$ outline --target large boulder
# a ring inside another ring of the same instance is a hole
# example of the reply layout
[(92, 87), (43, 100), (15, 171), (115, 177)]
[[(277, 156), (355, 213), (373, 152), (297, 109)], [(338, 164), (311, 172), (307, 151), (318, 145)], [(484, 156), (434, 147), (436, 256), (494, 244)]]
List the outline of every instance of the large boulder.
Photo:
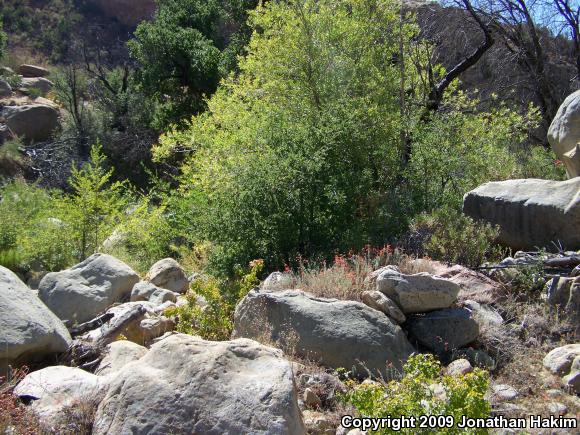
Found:
[(564, 181), (557, 181), (534, 179), (521, 179), (487, 183), (468, 193), (464, 196), (463, 209), (464, 213), (476, 219), (485, 221), (500, 227), (499, 242), (516, 249), (532, 250), (541, 247), (551, 246), (553, 242), (560, 241), (568, 249), (580, 248), (580, 178)]
[(126, 340), (119, 340), (107, 345), (104, 357), (95, 371), (96, 374), (103, 376), (117, 372), (126, 365), (139, 359), (147, 353), (147, 348), (133, 342)]
[(59, 125), (59, 114), (58, 109), (50, 105), (33, 103), (19, 106), (5, 106), (2, 111), (2, 116), (5, 118), (7, 126), (14, 135), (21, 137), (26, 141), (31, 142), (44, 141), (50, 138)]
[(44, 305), (32, 290), (27, 287), (15, 274), (6, 268), (0, 266), (0, 373), (5, 371), (8, 365), (35, 360), (49, 355), (66, 351), (71, 343), (71, 337), (61, 320)]
[(479, 331), (479, 327), (470, 310), (465, 308), (451, 308), (420, 315), (411, 316), (407, 321), (407, 327), (411, 335), (420, 343), (427, 348), (439, 354), (443, 354), (452, 352), (472, 342), (478, 337)]
[(97, 411), (93, 430), (93, 434), (158, 433), (241, 434), (306, 434), (301, 417), (290, 363), (284, 359), (282, 352), (247, 339), (221, 342), (206, 341), (198, 337), (177, 334), (168, 337), (153, 345), (148, 353), (137, 361), (126, 365), (111, 379), (108, 390)]
[(0, 97), (6, 97), (11, 95), (12, 93), (12, 89), (9, 83), (4, 80), (1, 80), (0, 78)]
[(449, 280), (459, 285), (460, 289), (458, 296), (458, 300), (462, 301), (467, 300), (473, 300), (480, 303), (487, 304), (495, 302), (503, 297), (504, 293), (502, 285), (482, 273), (457, 264), (449, 264), (424, 258), (413, 260), (412, 264), (419, 269), (428, 269), (430, 273)]
[(138, 301), (149, 301), (157, 304), (161, 304), (167, 301), (176, 302), (177, 300), (178, 294), (169, 290), (158, 287), (151, 283), (146, 281), (141, 281), (133, 287), (130, 298), (131, 302)]
[(96, 407), (104, 391), (105, 379), (78, 368), (65, 366), (51, 366), (29, 374), (15, 387), (14, 394), (26, 401), (32, 401), (31, 407), (38, 416), (47, 424), (56, 426), (60, 424), (66, 423), (67, 411), (79, 412), (84, 406), (89, 413), (91, 407)]
[(179, 293), (186, 293), (189, 287), (189, 281), (183, 269), (176, 260), (170, 258), (166, 258), (159, 261), (152, 266), (147, 274), (146, 279), (153, 284), (159, 287)]
[(112, 18), (114, 18), (125, 26), (134, 27), (142, 21), (149, 19), (152, 17), (155, 11), (155, 0), (89, 0), (101, 9), (104, 14)]
[(564, 164), (569, 178), (580, 176), (580, 153), (578, 144), (580, 143), (580, 89), (567, 97), (561, 105), (548, 130), (548, 140), (557, 156)]
[(23, 78), (21, 85), (21, 90), (25, 92), (29, 92), (32, 90), (36, 90), (40, 95), (44, 96), (49, 93), (52, 89), (54, 85), (50, 80), (40, 77), (35, 78)]
[(543, 361), (543, 366), (553, 374), (562, 376), (570, 372), (572, 364), (575, 358), (580, 357), (580, 343), (576, 343), (562, 346), (554, 349), (547, 354)]
[(361, 301), (368, 306), (384, 313), (398, 324), (404, 323), (406, 319), (405, 315), (395, 303), (382, 293), (378, 291), (363, 291), (361, 294)]
[(374, 276), (371, 280), (375, 279), (376, 290), (380, 291), (396, 303), (402, 310), (404, 314), (413, 313), (421, 313), (449, 307), (456, 301), (460, 290), (459, 285), (446, 279), (423, 272), (416, 274), (403, 274), (395, 266), (388, 266), (373, 272)]
[(30, 78), (43, 77), (47, 76), (51, 73), (47, 69), (39, 66), (27, 64), (21, 64), (18, 69), (19, 74), (26, 78)]
[(276, 292), (262, 292), (253, 289), (236, 307), (233, 336), (250, 338), (276, 344), (287, 352), (297, 354), (330, 367), (352, 369), (359, 374), (366, 374), (366, 368), (372, 372), (387, 375), (386, 371), (388, 364), (396, 369), (400, 369), (414, 349), (408, 341), (402, 329), (382, 313), (359, 302), (332, 299), (318, 298), (298, 290), (287, 290)]
[(114, 257), (104, 254), (94, 254), (82, 262), (66, 270), (47, 274), (39, 284), (39, 298), (59, 317), (75, 323), (81, 323), (92, 319), (105, 310), (112, 304), (129, 298), (133, 287), (139, 280), (139, 275), (127, 265)]

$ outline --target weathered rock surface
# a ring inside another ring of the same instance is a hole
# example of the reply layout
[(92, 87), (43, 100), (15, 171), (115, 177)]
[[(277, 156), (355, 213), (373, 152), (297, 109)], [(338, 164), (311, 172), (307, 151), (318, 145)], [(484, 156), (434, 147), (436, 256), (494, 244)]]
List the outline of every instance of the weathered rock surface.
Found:
[(446, 369), (447, 374), (453, 376), (459, 376), (464, 375), (473, 371), (473, 368), (470, 362), (466, 359), (462, 358), (455, 360), (448, 365)]
[(65, 418), (64, 411), (68, 408), (74, 407), (77, 412), (81, 406), (96, 406), (103, 392), (105, 385), (104, 379), (78, 368), (63, 366), (52, 366), (28, 374), (16, 387), (13, 393), (17, 396), (29, 399), (33, 398), (32, 409), (48, 424), (58, 425)]
[(222, 342), (210, 342), (197, 337), (177, 333), (153, 345), (148, 353), (140, 359), (123, 367), (111, 380), (106, 395), (98, 408), (93, 429), (93, 434), (156, 433), (253, 434), (306, 434), (301, 417), (290, 364), (279, 350), (263, 346), (251, 340), (244, 339)]
[(547, 354), (544, 359), (543, 362), (544, 367), (554, 374), (561, 376), (569, 373), (573, 362), (575, 358), (580, 356), (580, 343), (576, 343), (559, 347), (554, 349)]
[(461, 305), (472, 311), (476, 320), (480, 325), (484, 324), (490, 326), (498, 326), (502, 324), (504, 320), (500, 314), (496, 310), (489, 306), (484, 304), (481, 304), (475, 301), (469, 300), (465, 300)]
[(580, 394), (580, 355), (575, 357), (573, 362), (571, 366), (569, 374), (568, 374), (562, 378), (563, 383), (566, 388), (573, 393)]
[(580, 322), (580, 276), (575, 277), (559, 277), (553, 278), (545, 285), (545, 298), (550, 305), (557, 306), (570, 316), (571, 320), (577, 324)]
[(107, 345), (104, 357), (95, 371), (95, 374), (105, 376), (117, 372), (129, 363), (137, 360), (144, 356), (147, 353), (148, 349), (131, 341), (125, 340), (119, 340)]
[(473, 300), (479, 303), (488, 304), (496, 301), (504, 295), (500, 284), (481, 273), (460, 265), (454, 264), (450, 265), (437, 261), (426, 259), (417, 259), (412, 262), (419, 267), (428, 268), (432, 274), (449, 280), (459, 285), (460, 289), (458, 296), (458, 300)]
[(450, 352), (460, 348), (472, 342), (478, 337), (479, 331), (479, 327), (470, 310), (463, 308), (449, 308), (420, 315), (415, 315), (408, 318), (407, 323), (408, 330), (417, 341), (427, 348), (437, 353), (441, 353)]
[(59, 125), (59, 111), (54, 107), (49, 105), (33, 103), (19, 106), (5, 106), (2, 111), (2, 115), (6, 120), (6, 124), (13, 134), (17, 136), (22, 137), (27, 141), (41, 141), (48, 140)]
[(96, 5), (108, 16), (117, 20), (125, 26), (134, 27), (142, 21), (145, 20), (150, 19), (155, 11), (155, 0), (89, 0)]
[(580, 141), (580, 89), (567, 97), (561, 105), (548, 130), (548, 140), (558, 158), (565, 164), (567, 173), (569, 178), (580, 176), (580, 152), (578, 152), (578, 144)]
[(78, 323), (84, 322), (92, 319), (104, 311), (112, 304), (129, 298), (132, 288), (139, 280), (139, 275), (127, 265), (114, 257), (104, 254), (94, 254), (82, 262), (66, 270), (47, 274), (39, 284), (39, 297), (59, 318)]
[(54, 85), (50, 80), (40, 77), (34, 78), (22, 78), (21, 88), (24, 92), (28, 92), (32, 90), (36, 90), (43, 96), (47, 95), (52, 89)]
[(567, 249), (580, 249), (580, 193), (580, 177), (565, 181), (557, 181), (533, 179), (521, 179), (487, 183), (464, 195), (463, 210), (465, 214), (477, 220), (482, 220), (500, 227), (499, 241), (515, 249), (523, 249), (534, 250), (538, 247), (551, 246), (551, 242), (561, 241)]
[(374, 272), (376, 275), (376, 289), (384, 294), (396, 303), (405, 314), (426, 312), (449, 307), (456, 301), (460, 288), (456, 283), (430, 274), (425, 272), (409, 275), (401, 273), (395, 266), (388, 266)]
[(159, 261), (152, 266), (147, 274), (146, 279), (150, 282), (159, 287), (170, 290), (177, 293), (185, 293), (189, 287), (189, 282), (183, 269), (176, 260), (170, 258), (166, 258)]
[(394, 368), (400, 369), (414, 349), (408, 341), (402, 329), (383, 314), (359, 302), (318, 298), (298, 290), (286, 290), (278, 292), (261, 292), (253, 290), (236, 306), (234, 337), (246, 337), (270, 343), (275, 343), (287, 352), (294, 352), (330, 367), (351, 369), (360, 374), (367, 374), (361, 363), (373, 373), (379, 372), (385, 374), (386, 366), (391, 363)]
[(279, 290), (290, 289), (293, 283), (292, 277), (290, 274), (279, 272), (273, 272), (262, 282), (260, 286), (262, 290)]
[(0, 372), (4, 371), (8, 364), (15, 364), (37, 359), (48, 355), (66, 351), (71, 343), (71, 336), (59, 318), (46, 307), (33, 291), (28, 288), (15, 274), (6, 268), (0, 266)]
[(5, 81), (0, 79), (0, 97), (4, 97), (9, 96), (12, 94), (12, 89), (9, 83)]
[(47, 69), (42, 67), (28, 64), (23, 64), (19, 66), (18, 71), (23, 77), (27, 78), (44, 77), (49, 75), (51, 73)]
[(149, 301), (156, 304), (161, 304), (167, 301), (176, 302), (177, 300), (178, 294), (169, 290), (160, 288), (149, 282), (145, 281), (139, 281), (132, 289), (130, 300), (133, 301)]
[(364, 291), (361, 295), (361, 299), (363, 303), (370, 307), (382, 312), (397, 323), (400, 324), (405, 322), (406, 318), (403, 313), (395, 303), (382, 293), (378, 291)]

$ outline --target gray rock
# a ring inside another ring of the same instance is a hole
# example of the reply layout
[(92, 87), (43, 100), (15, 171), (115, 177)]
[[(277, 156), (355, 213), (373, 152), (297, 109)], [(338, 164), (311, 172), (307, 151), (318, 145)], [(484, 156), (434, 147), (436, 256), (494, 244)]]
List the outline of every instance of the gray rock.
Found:
[(123, 367), (111, 380), (109, 388), (97, 411), (92, 434), (198, 433), (213, 434), (305, 434), (305, 429), (300, 416), (290, 363), (284, 359), (282, 352), (245, 339), (221, 342), (210, 342), (194, 336), (174, 334), (153, 345), (147, 354), (140, 359)]
[(164, 316), (159, 316), (155, 317), (151, 317), (143, 319), (140, 323), (140, 326), (142, 337), (141, 343), (148, 343), (152, 340), (161, 336), (168, 332), (172, 332), (175, 328), (175, 322), (171, 319)]
[(290, 274), (279, 272), (273, 272), (264, 280), (260, 286), (262, 290), (268, 291), (282, 290), (291, 288), (293, 284), (292, 276)]
[(375, 272), (377, 274), (376, 281), (376, 289), (384, 294), (396, 303), (405, 314), (426, 312), (449, 307), (456, 301), (460, 288), (458, 284), (425, 272), (409, 275), (401, 273), (398, 269), (392, 266), (387, 266)]
[(439, 353), (451, 352), (464, 346), (472, 342), (478, 337), (479, 331), (479, 327), (470, 310), (463, 308), (451, 308), (440, 310), (421, 315), (415, 315), (407, 319), (407, 328), (410, 334), (420, 343), (429, 349)]
[(510, 385), (504, 384), (493, 384), (488, 393), (487, 398), (493, 403), (509, 401), (516, 399), (519, 395), (518, 391)]
[(580, 319), (580, 276), (575, 277), (556, 277), (547, 282), (545, 286), (545, 298), (548, 303), (553, 306), (557, 306), (571, 317), (572, 320), (577, 324)]
[(12, 89), (8, 82), (4, 81), (5, 80), (0, 80), (0, 97), (6, 97), (11, 95), (12, 93)]
[(33, 410), (45, 423), (55, 426), (66, 422), (65, 410), (74, 409), (77, 413), (82, 406), (92, 406), (96, 407), (103, 394), (106, 384), (105, 379), (78, 368), (63, 366), (52, 366), (29, 374), (15, 387), (14, 394), (19, 397), (35, 398), (31, 405)]
[(392, 365), (393, 369), (401, 370), (403, 364), (414, 350), (408, 341), (402, 329), (383, 314), (359, 302), (332, 299), (318, 298), (298, 290), (287, 290), (269, 293), (253, 290), (236, 306), (233, 336), (252, 338), (262, 342), (275, 343), (288, 353), (294, 353), (333, 368), (353, 369), (358, 375), (366, 375), (368, 368), (374, 375), (378, 372), (386, 377), (390, 376), (388, 365)]
[(146, 281), (140, 281), (132, 288), (130, 300), (133, 302), (138, 301), (149, 301), (156, 304), (161, 304), (168, 301), (175, 302), (177, 301), (178, 294), (169, 290), (158, 287), (151, 283)]
[(23, 78), (21, 81), (21, 86), (20, 90), (26, 92), (30, 92), (31, 90), (35, 90), (39, 92), (41, 96), (45, 96), (53, 89), (54, 83), (47, 79), (40, 77), (36, 78)]
[(147, 348), (127, 340), (119, 340), (107, 345), (104, 357), (95, 371), (95, 374), (102, 376), (109, 375), (117, 372), (126, 365), (143, 357), (148, 352)]
[(473, 371), (473, 368), (470, 362), (466, 359), (457, 359), (452, 362), (448, 365), (446, 370), (448, 375), (455, 376), (459, 376), (464, 375)]
[(132, 288), (139, 280), (139, 275), (127, 265), (114, 257), (104, 254), (94, 254), (82, 262), (67, 270), (47, 274), (39, 284), (39, 297), (59, 318), (78, 323), (84, 322), (92, 319), (104, 311), (112, 304), (129, 298)]
[(580, 178), (565, 181), (530, 179), (511, 180), (487, 183), (464, 195), (463, 210), (465, 214), (477, 220), (482, 220), (500, 227), (499, 241), (515, 249), (534, 250), (539, 247), (551, 246), (552, 242), (559, 241), (569, 249), (577, 249), (580, 244)]
[(307, 387), (304, 391), (303, 396), (303, 400), (305, 405), (310, 408), (319, 408), (322, 406), (322, 402), (320, 398), (318, 396), (312, 389), (308, 388)]
[(568, 96), (561, 105), (548, 130), (548, 140), (558, 158), (565, 164), (567, 173), (569, 178), (580, 176), (580, 155), (576, 152), (580, 138), (580, 90)]
[(18, 364), (36, 360), (46, 356), (66, 351), (72, 341), (69, 333), (59, 318), (46, 307), (33, 291), (28, 288), (15, 274), (6, 268), (0, 266), (0, 373), (4, 372), (9, 364)]
[(162, 288), (170, 290), (177, 293), (185, 293), (189, 288), (189, 282), (182, 267), (180, 266), (178, 262), (171, 258), (166, 258), (159, 261), (152, 266), (147, 275), (146, 279), (155, 285)]
[(28, 64), (21, 64), (18, 69), (19, 74), (26, 78), (35, 77), (44, 77), (49, 75), (51, 73), (47, 69), (42, 67)]
[(35, 142), (48, 140), (59, 126), (59, 110), (52, 106), (43, 104), (29, 104), (20, 106), (4, 106), (2, 114), (6, 120), (6, 124), (13, 134), (21, 137), (28, 142)]
[(405, 322), (406, 318), (403, 313), (395, 303), (382, 293), (378, 291), (364, 291), (361, 295), (361, 299), (363, 303), (370, 307), (382, 312), (387, 315), (390, 319), (394, 320), (397, 324), (401, 324)]
[(569, 373), (571, 369), (574, 359), (580, 355), (580, 343), (579, 343), (562, 346), (554, 349), (545, 356), (543, 362), (543, 366), (553, 374), (561, 376)]

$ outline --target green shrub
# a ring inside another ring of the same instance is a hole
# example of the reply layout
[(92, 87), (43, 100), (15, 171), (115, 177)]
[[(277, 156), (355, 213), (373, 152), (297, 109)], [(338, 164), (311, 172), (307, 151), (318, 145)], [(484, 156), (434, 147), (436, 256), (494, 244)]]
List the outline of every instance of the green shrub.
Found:
[(498, 249), (493, 244), (499, 233), (499, 228), (486, 223), (478, 222), (456, 210), (449, 208), (442, 208), (430, 214), (420, 214), (411, 225), (411, 232), (423, 235), (423, 248), (426, 254), (434, 259), (474, 267), (481, 265), (487, 256), (496, 253)]
[[(389, 416), (394, 418), (402, 416), (418, 418), (423, 415), (453, 417), (454, 427), (438, 428), (436, 433), (459, 434), (471, 433), (476, 434), (484, 434), (488, 432), (483, 429), (465, 430), (457, 428), (456, 425), (464, 416), (472, 418), (487, 418), (490, 413), (490, 404), (484, 397), (488, 387), (489, 379), (487, 372), (477, 368), (472, 372), (462, 376), (440, 375), (440, 365), (431, 354), (419, 354), (410, 357), (404, 367), (404, 378), (386, 383), (368, 383), (356, 384), (352, 381), (347, 381), (349, 389), (342, 397), (343, 401), (355, 407), (362, 417), (381, 418)], [(434, 429), (421, 429), (417, 427), (398, 430), (385, 429), (370, 433), (383, 434), (411, 434), (434, 433)]]
[[(215, 277), (204, 276), (194, 281), (186, 295), (187, 304), (166, 309), (165, 316), (177, 316), (178, 320), (176, 330), (182, 333), (199, 335), (207, 340), (229, 340), (233, 327), (233, 315), (237, 302), (245, 296), (247, 292), (259, 284), (258, 274), (262, 271), (264, 264), (262, 260), (256, 260), (251, 263), (248, 271), (234, 280), (220, 282)], [(198, 300), (200, 296), (207, 302), (207, 306), (201, 306)], [(238, 269), (238, 273), (242, 273), (242, 269)]]

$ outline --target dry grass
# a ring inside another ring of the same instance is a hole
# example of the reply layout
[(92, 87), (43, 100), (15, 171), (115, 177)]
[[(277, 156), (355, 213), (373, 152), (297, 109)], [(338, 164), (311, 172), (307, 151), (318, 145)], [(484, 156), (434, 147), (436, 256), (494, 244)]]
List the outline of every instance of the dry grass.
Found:
[(25, 377), (28, 372), (28, 368), (24, 367), (17, 370), (11, 371), (7, 377), (0, 377), (0, 433), (5, 434), (12, 433), (26, 435), (39, 434), (43, 432), (42, 426), (39, 420), (13, 393), (14, 387)]

